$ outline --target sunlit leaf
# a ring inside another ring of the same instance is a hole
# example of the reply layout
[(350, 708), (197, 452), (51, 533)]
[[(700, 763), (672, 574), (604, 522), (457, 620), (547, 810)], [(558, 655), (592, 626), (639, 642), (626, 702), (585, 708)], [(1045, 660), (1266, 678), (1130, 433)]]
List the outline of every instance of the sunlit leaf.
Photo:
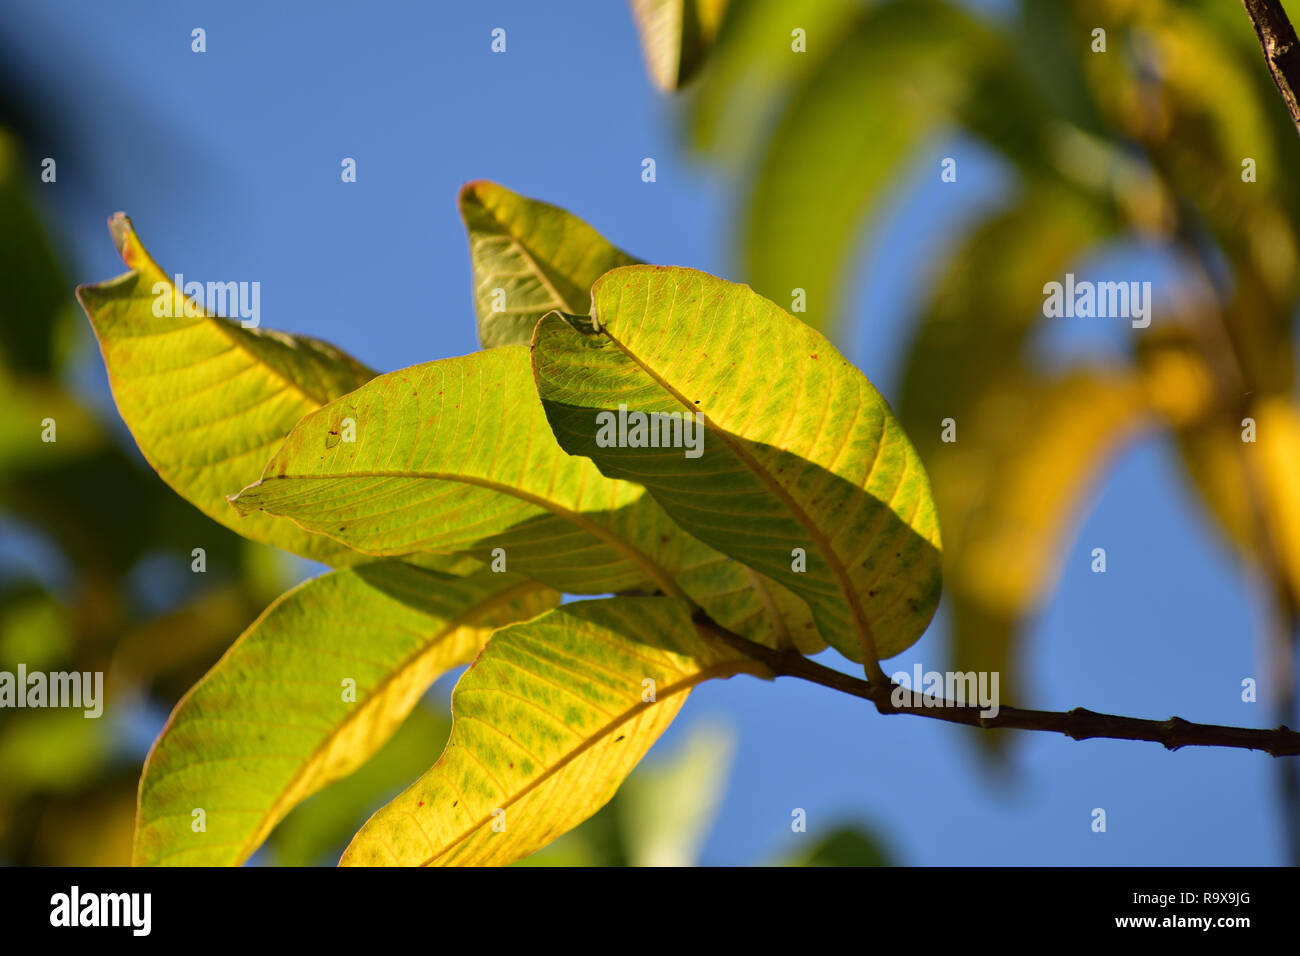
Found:
[[(895, 655), (919, 638), (934, 611), (939, 591), (939, 533), (926, 473), (881, 394), (823, 336), (748, 289), (692, 270), (636, 266), (616, 270), (596, 282), (592, 317), (547, 316), (538, 326), (532, 355), (538, 388), (558, 441), (572, 454), (592, 457), (606, 475), (642, 482), (683, 529), (780, 583), (806, 601), (824, 639), (858, 662)], [(615, 440), (606, 425), (634, 413), (703, 414), (702, 441), (690, 446), (686, 427), (659, 447), (631, 447), (636, 438)]]
[(426, 770), (442, 752), (450, 731), (450, 718), (425, 706), (416, 706), (390, 739), (371, 759), (350, 775), (333, 783), (294, 809), (273, 831), (267, 843), (271, 864), (278, 866), (334, 865), (341, 851), (368, 817)]
[(1226, 538), (1257, 568), (1271, 575), (1274, 561), (1295, 593), (1300, 593), (1300, 408), (1289, 398), (1266, 395), (1253, 404), (1245, 422), (1231, 422), (1210, 418), (1178, 430), (1179, 447), (1191, 482)]
[(519, 866), (695, 866), (724, 791), (734, 742), (728, 729), (707, 721), (687, 731), (687, 736), (672, 751), (639, 764), (607, 805), (580, 825), (514, 865)]
[[(1058, 379), (1033, 371), (1029, 348), (1042, 322), (1042, 283), (1060, 276), (1108, 233), (1112, 221), (1085, 198), (1052, 185), (1036, 184), (1007, 206), (976, 222), (960, 240), (935, 280), (906, 357), (899, 414), (929, 470), (944, 537), (944, 572), (955, 669), (999, 672), (1004, 700), (1018, 699), (1018, 640), (1024, 621), (1046, 598), (1059, 570), (1059, 555), (1084, 496), (1140, 419), (1142, 395), (1136, 380), (1114, 372), (1084, 372)], [(995, 749), (1004, 738), (987, 735), (979, 739)], [(972, 321), (972, 303), (979, 303), (979, 321)]]
[(587, 312), (589, 307), (591, 284), (609, 269), (638, 261), (612, 245), (585, 221), (551, 204), (523, 197), (495, 183), (477, 180), (462, 187), (459, 203), (469, 238), (479, 338), (485, 347), (528, 343), (538, 319), (548, 311)]
[(730, 0), (630, 0), (648, 71), (654, 84), (662, 91), (673, 91), (687, 83), (703, 65)]
[(627, 866), (692, 866), (699, 862), (699, 852), (723, 797), (734, 746), (733, 736), (723, 728), (707, 724), (697, 728), (665, 759), (641, 767), (629, 778), (616, 797), (620, 830), (627, 854)]
[[(759, 640), (769, 625), (746, 570), (682, 532), (639, 485), (604, 478), (589, 460), (568, 456), (555, 442), (533, 384), (527, 348), (507, 345), (460, 358), (441, 360), (386, 375), (298, 423), (271, 461), (262, 480), (232, 499), (241, 512), (263, 509), (368, 554), (386, 556), (425, 552), (469, 554), (484, 562), (504, 561), (506, 566), (573, 595), (656, 590), (675, 596), (689, 595), (723, 623)], [(788, 608), (788, 630), (802, 635), (806, 629), (795, 608)], [(343, 419), (355, 422), (355, 442), (340, 441)]]
[(350, 564), (358, 558), (336, 544), (261, 514), (242, 521), (225, 497), (256, 478), (267, 458), (299, 418), (366, 382), (374, 373), (334, 347), (314, 339), (243, 326), (237, 320), (205, 315), (155, 316), (155, 303), (174, 294), (173, 281), (146, 252), (127, 217), (119, 213), (109, 223), (118, 251), (131, 271), (106, 283), (78, 287), (77, 297), (90, 319), (101, 348), (118, 409), (151, 466), (177, 492), (209, 516), (249, 538), (331, 564)]
[(689, 690), (705, 680), (761, 669), (729, 648), (701, 637), (690, 619), (688, 604), (668, 598), (618, 598), (569, 604), (532, 621), (498, 631), (459, 682), (452, 695), (453, 731), (445, 752), (431, 770), (376, 815), (360, 831), (342, 858), (343, 865), (482, 865), (507, 863), (528, 855), (586, 819), (603, 806), (679, 710)]
[[(311, 580), (281, 597), (246, 631), (202, 681), (180, 702), (148, 758), (142, 778), (134, 857), (136, 864), (227, 865), (243, 862), (290, 809), (324, 785), (351, 772), (382, 746), (437, 676), (470, 660), (497, 626), (533, 616), (558, 601), (559, 594), (518, 576), (482, 571), (468, 577), (453, 577), (395, 562), (370, 564)], [(191, 815), (195, 807), (205, 811), (205, 828), (196, 832)]]

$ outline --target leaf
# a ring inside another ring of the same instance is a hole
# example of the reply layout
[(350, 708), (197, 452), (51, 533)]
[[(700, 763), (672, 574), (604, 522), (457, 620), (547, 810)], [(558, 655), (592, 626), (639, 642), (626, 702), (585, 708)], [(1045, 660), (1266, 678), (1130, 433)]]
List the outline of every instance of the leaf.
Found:
[(845, 824), (835, 827), (818, 839), (812, 848), (798, 852), (792, 852), (771, 865), (810, 867), (832, 866), (837, 867), (869, 867), (897, 865), (891, 854), (875, 833), (854, 824)]
[[(1175, 433), (1189, 480), (1225, 537), (1241, 554), (1268, 575), (1274, 560), (1293, 593), (1300, 593), (1300, 476), (1300, 409), (1291, 398), (1266, 394), (1252, 403), (1249, 416), (1254, 422), (1254, 441), (1246, 441), (1247, 426), (1211, 416), (1181, 428)], [(1272, 558), (1268, 559), (1261, 537), (1261, 518), (1267, 529)]]
[[(1042, 327), (1042, 282), (1061, 275), (1110, 233), (1114, 222), (1083, 197), (1053, 184), (1035, 182), (1005, 208), (997, 208), (968, 228), (934, 280), (905, 360), (899, 414), (928, 468), (944, 538), (944, 576), (955, 670), (998, 671), (1004, 700), (1017, 700), (1018, 644), (1024, 622), (1045, 600), (1060, 569), (1059, 553), (1084, 495), (1138, 425), (1144, 397), (1133, 377), (1113, 369), (1080, 369), (1059, 378), (1033, 371), (1033, 334)], [(981, 744), (995, 751), (1006, 738), (980, 734)], [(942, 440), (949, 419), (955, 428), (955, 441)], [(980, 303), (981, 321), (971, 322), (971, 303)]]
[(172, 295), (172, 281), (145, 251), (126, 216), (118, 213), (108, 223), (119, 252), (131, 271), (106, 283), (78, 287), (77, 296), (99, 340), (116, 404), (148, 463), (175, 491), (216, 521), (249, 538), (329, 564), (350, 564), (359, 559), (337, 544), (261, 514), (241, 521), (224, 498), (255, 478), (268, 456), (302, 416), (365, 383), (374, 373), (334, 347), (314, 339), (256, 328), (246, 329), (237, 321), (206, 315), (157, 317), (153, 308), (159, 294)]
[(703, 607), (714, 620), (752, 640), (783, 649), (794, 649), (804, 654), (815, 654), (826, 648), (827, 644), (820, 634), (807, 604), (799, 597), (775, 581), (745, 565), (700, 544), (684, 557), (675, 579), (689, 596)]
[(708, 722), (689, 729), (685, 739), (660, 759), (641, 762), (608, 803), (585, 822), (513, 866), (567, 866), (614, 867), (639, 866), (696, 866), (700, 849), (720, 805), (734, 746), (733, 734), (727, 727)]
[[(637, 266), (614, 270), (595, 283), (591, 318), (547, 316), (534, 335), (533, 363), (537, 386), (556, 437), (567, 452), (591, 457), (607, 476), (640, 481), (687, 532), (780, 583), (806, 601), (824, 639), (851, 659), (868, 663), (900, 652), (922, 635), (939, 596), (939, 532), (925, 470), (882, 396), (824, 337), (747, 288), (688, 269)], [(620, 406), (633, 412), (703, 413), (705, 424), (700, 458), (687, 457), (685, 448), (602, 447), (598, 440), (602, 413), (618, 418)], [(806, 552), (806, 572), (794, 568), (795, 548)]]
[[(949, 4), (925, 0), (870, 5), (835, 38), (839, 42), (804, 84), (790, 95), (755, 176), (744, 228), (743, 259), (746, 274), (760, 292), (778, 301), (788, 301), (801, 288), (807, 301), (803, 320), (829, 335), (840, 319), (843, 271), (865, 218), (875, 214), (903, 174), (903, 164), (931, 132), (952, 116), (970, 83), (972, 65), (988, 44), (986, 30), (970, 15)], [(823, 49), (834, 41), (829, 37), (819, 37)]]
[[(518, 576), (486, 571), (462, 579), (393, 562), (370, 564), (310, 580), (274, 602), (177, 706), (150, 754), (142, 775), (134, 856), (135, 864), (233, 865), (244, 861), (291, 808), (329, 782), (351, 773), (382, 746), (437, 676), (470, 660), (497, 626), (533, 616), (558, 602), (559, 594)], [(206, 812), (206, 831), (193, 832), (192, 809)], [(355, 701), (344, 699), (348, 680), (354, 682)]]
[(631, 0), (631, 7), (640, 38), (647, 69), (656, 87), (665, 92), (677, 90), (690, 80), (703, 65), (726, 11), (729, 0)]
[[(522, 858), (588, 818), (612, 797), (617, 788), (678, 712), (688, 692), (702, 681), (746, 672), (762, 674), (761, 665), (700, 636), (690, 618), (687, 603), (669, 598), (616, 598), (567, 604), (535, 620), (498, 631), (459, 682), (452, 694), (453, 727), (448, 746), (432, 769), (376, 815), (358, 833), (342, 858), (341, 865), (500, 865)], [(652, 688), (654, 700), (642, 698)]]
[(931, 467), (946, 532), (945, 584), (953, 604), (954, 669), (995, 670), (1004, 675), (1004, 700), (1012, 683), (1014, 642), (1025, 619), (1040, 608), (1059, 577), (1071, 527), (1093, 486), (1119, 452), (1148, 425), (1146, 393), (1133, 375), (1108, 369), (1076, 369), (1054, 381), (1013, 381), (993, 390), (959, 423), (958, 441), (932, 459)]
[[(487, 347), (529, 343), (538, 319), (548, 311), (587, 312), (590, 308), (590, 286), (609, 269), (639, 262), (611, 245), (586, 223), (559, 207), (522, 197), (493, 182), (479, 181), (463, 186), (459, 202), (469, 233), (475, 277), (475, 299), (481, 339)], [(693, 548), (676, 577), (688, 593), (703, 604), (716, 619), (753, 640), (813, 653), (826, 648), (803, 601), (772, 581), (708, 548)], [(510, 305), (502, 312), (493, 311), (492, 296), (499, 288)]]
[(757, 141), (772, 115), (774, 104), (779, 104), (823, 62), (818, 53), (833, 47), (836, 38), (852, 30), (861, 12), (861, 0), (800, 0), (797, 22), (812, 50), (812, 55), (791, 55), (792, 29), (789, 0), (747, 0), (729, 7), (725, 26), (709, 56), (709, 68), (692, 91), (687, 103), (690, 140), (695, 147), (734, 165), (756, 154), (761, 143)]
[(618, 821), (629, 865), (682, 867), (697, 865), (701, 847), (721, 803), (734, 748), (733, 735), (724, 727), (705, 725), (698, 728), (666, 759), (638, 769), (617, 793)]
[(0, 244), (0, 316), (0, 365), (27, 377), (49, 375), (61, 362), (60, 337), (73, 313), (66, 298), (67, 284), (62, 267), (28, 193), (29, 167), (18, 140), (6, 130), (0, 128)]
[(275, 828), (267, 843), (271, 866), (334, 866), (341, 850), (376, 808), (384, 804), (427, 769), (443, 750), (450, 731), (450, 717), (418, 704), (384, 746), (357, 771), (335, 782), (297, 807)]
[(519, 195), (493, 182), (477, 181), (466, 184), (460, 192), (459, 204), (469, 238), (479, 339), (485, 347), (528, 343), (538, 319), (552, 309), (571, 312), (588, 312), (590, 286), (607, 270), (639, 261), (611, 245), (587, 223), (559, 207)]
[[(672, 596), (690, 596), (722, 623), (756, 640), (779, 640), (782, 630), (812, 641), (797, 608), (786, 607), (780, 631), (774, 630), (745, 570), (680, 530), (640, 485), (605, 479), (591, 462), (566, 455), (554, 439), (534, 387), (526, 348), (505, 346), (459, 358), (441, 360), (381, 376), (346, 398), (304, 418), (287, 437), (262, 479), (231, 500), (243, 514), (259, 509), (288, 517), (305, 529), (330, 536), (365, 554), (391, 556), (423, 552), (468, 554), (488, 564), (495, 549), (502, 548), (507, 567), (573, 595), (660, 590)], [(356, 442), (339, 441), (340, 423), (345, 416), (355, 422)]]

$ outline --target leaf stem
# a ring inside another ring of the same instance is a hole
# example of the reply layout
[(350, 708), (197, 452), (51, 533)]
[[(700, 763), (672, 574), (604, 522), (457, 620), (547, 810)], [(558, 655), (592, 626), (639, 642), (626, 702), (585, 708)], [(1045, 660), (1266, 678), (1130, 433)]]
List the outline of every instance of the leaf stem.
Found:
[(895, 703), (895, 692), (903, 689), (891, 682), (873, 684), (820, 664), (794, 652), (770, 648), (752, 641), (716, 623), (701, 611), (693, 617), (700, 631), (763, 662), (774, 675), (794, 677), (872, 702), (881, 714), (911, 714), (984, 729), (1017, 729), (1059, 733), (1077, 740), (1099, 738), (1158, 742), (1170, 751), (1191, 746), (1260, 750), (1275, 757), (1300, 755), (1300, 733), (1283, 726), (1273, 730), (1193, 723), (1178, 717), (1156, 720), (1098, 713), (1079, 707), (1063, 713), (1001, 706), (995, 716), (982, 716), (980, 706), (966, 706), (929, 695), (907, 694), (903, 703)]

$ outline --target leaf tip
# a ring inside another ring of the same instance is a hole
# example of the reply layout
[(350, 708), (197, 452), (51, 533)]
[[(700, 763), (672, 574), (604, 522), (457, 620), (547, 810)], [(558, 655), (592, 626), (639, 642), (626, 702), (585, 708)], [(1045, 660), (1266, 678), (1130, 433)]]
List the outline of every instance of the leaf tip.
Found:
[(111, 236), (119, 254), (125, 261), (127, 257), (127, 250), (135, 237), (133, 225), (129, 217), (121, 210), (108, 217), (107, 223)]
[(463, 218), (467, 220), (472, 212), (487, 209), (491, 198), (510, 192), (499, 184), (487, 179), (476, 179), (464, 183), (458, 192), (457, 203)]
[(127, 266), (138, 272), (150, 272), (162, 275), (162, 271), (146, 250), (140, 240), (129, 217), (124, 212), (118, 211), (108, 218), (108, 227), (117, 252)]
[(234, 493), (224, 497), (227, 503), (237, 511), (241, 516), (245, 516), (254, 511), (259, 510), (260, 506), (257, 502), (256, 490), (262, 485), (262, 479)]

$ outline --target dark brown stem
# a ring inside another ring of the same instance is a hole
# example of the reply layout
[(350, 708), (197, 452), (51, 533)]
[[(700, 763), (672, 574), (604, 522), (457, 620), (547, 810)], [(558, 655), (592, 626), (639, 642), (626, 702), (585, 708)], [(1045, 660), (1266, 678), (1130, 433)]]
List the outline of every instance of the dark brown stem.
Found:
[(1300, 100), (1297, 95), (1300, 90), (1300, 43), (1280, 0), (1243, 0), (1244, 7), (1253, 24), (1265, 57), (1268, 68), (1297, 128), (1300, 133)]
[(893, 683), (875, 685), (817, 663), (793, 651), (776, 650), (751, 641), (719, 625), (699, 611), (694, 620), (702, 633), (729, 645), (762, 662), (774, 676), (790, 676), (873, 702), (880, 714), (911, 714), (986, 729), (1018, 729), (1060, 733), (1077, 740), (1100, 738), (1158, 742), (1171, 751), (1188, 746), (1207, 746), (1259, 750), (1276, 757), (1300, 755), (1300, 734), (1284, 726), (1272, 730), (1198, 724), (1174, 716), (1164, 721), (1102, 714), (1079, 708), (1064, 713), (1001, 706), (995, 716), (982, 716), (980, 706), (963, 706), (927, 695), (902, 693), (903, 703), (895, 703), (895, 692), (903, 690)]

